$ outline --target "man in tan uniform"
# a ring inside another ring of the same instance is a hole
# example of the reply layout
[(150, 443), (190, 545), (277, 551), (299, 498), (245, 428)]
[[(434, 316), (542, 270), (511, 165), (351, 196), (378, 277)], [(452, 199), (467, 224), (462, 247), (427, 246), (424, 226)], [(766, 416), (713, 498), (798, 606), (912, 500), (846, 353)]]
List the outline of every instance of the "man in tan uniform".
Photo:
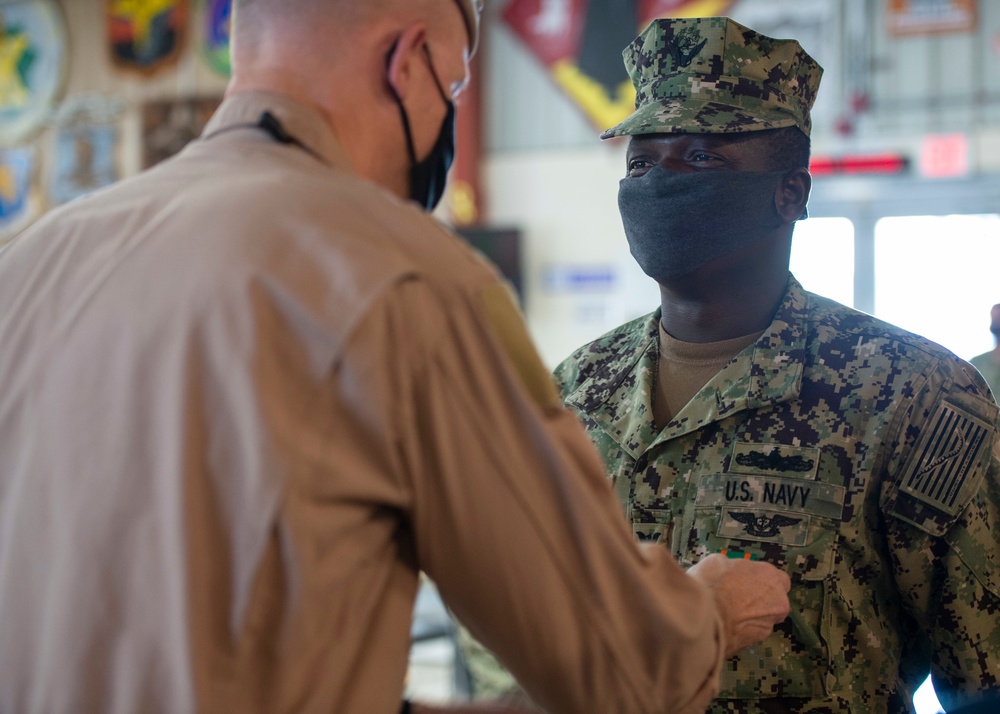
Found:
[(479, 15), (468, 0), (237, 0), (233, 79), (227, 98), (201, 138), (169, 162), (50, 214), (0, 254), (0, 712), (307, 712), (377, 714), (398, 711), (419, 570), (427, 571), (452, 609), (506, 662), (539, 704), (558, 712), (698, 712), (711, 700), (724, 654), (763, 638), (787, 612), (788, 577), (769, 565), (710, 559), (689, 578), (663, 550), (639, 550), (622, 522), (598, 459), (573, 415), (564, 411), (495, 272), (405, 197), (433, 206), (447, 171), (453, 97), (465, 81)]

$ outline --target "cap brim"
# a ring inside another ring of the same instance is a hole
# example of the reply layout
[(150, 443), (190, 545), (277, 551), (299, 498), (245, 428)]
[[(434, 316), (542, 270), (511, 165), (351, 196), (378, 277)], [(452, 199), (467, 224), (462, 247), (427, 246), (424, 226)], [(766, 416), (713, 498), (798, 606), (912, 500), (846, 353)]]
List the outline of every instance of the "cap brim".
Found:
[(808, 134), (795, 116), (779, 109), (771, 109), (765, 112), (748, 113), (744, 108), (722, 103), (690, 99), (684, 99), (665, 106), (656, 100), (639, 108), (623, 121), (603, 132), (599, 138), (608, 139), (619, 136), (670, 133), (741, 133), (794, 126)]

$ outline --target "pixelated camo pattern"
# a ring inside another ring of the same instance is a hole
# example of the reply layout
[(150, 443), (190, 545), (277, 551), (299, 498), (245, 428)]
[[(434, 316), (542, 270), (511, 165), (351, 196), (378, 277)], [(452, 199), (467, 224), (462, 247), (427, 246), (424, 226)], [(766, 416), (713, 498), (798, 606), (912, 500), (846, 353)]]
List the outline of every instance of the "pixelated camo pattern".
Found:
[(796, 126), (808, 135), (811, 130), (810, 110), (815, 100), (823, 70), (801, 47), (797, 41), (771, 39), (725, 17), (654, 20), (623, 52), (626, 67), (636, 90), (636, 111), (621, 123), (603, 133), (601, 137), (658, 133), (733, 133)]
[(762, 643), (727, 661), (722, 677), (722, 693), (710, 712), (803, 712), (831, 714), (910, 711), (909, 696), (931, 669), (939, 692), (971, 693), (1000, 687), (1000, 466), (997, 459), (997, 408), (976, 370), (935, 344), (805, 291), (791, 278), (783, 304), (763, 336), (720, 371), (662, 431), (653, 428), (651, 406), (658, 351), (658, 312), (623, 326), (579, 350), (556, 371), (567, 404), (579, 414), (602, 455), (638, 538), (661, 542), (688, 566), (713, 552), (748, 553), (786, 569), (793, 579), (791, 617)]

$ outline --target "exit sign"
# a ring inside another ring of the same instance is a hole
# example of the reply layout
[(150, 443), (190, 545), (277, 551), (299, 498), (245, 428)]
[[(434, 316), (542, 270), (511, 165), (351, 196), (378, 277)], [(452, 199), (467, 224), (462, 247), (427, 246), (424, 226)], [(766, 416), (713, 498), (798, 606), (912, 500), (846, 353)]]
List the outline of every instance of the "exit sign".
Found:
[(928, 178), (949, 178), (966, 176), (969, 172), (969, 144), (967, 136), (961, 133), (925, 135), (921, 141), (918, 169), (921, 175)]

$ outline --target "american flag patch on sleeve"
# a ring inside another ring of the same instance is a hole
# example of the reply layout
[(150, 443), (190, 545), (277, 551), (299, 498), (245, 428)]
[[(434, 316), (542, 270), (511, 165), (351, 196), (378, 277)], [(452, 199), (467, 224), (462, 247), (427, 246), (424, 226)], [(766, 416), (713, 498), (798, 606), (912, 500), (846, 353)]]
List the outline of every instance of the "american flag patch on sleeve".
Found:
[(994, 427), (958, 406), (943, 400), (938, 405), (927, 424), (927, 430), (923, 433), (911, 458), (900, 485), (900, 491), (951, 516), (956, 515), (967, 503), (967, 486), (974, 486), (983, 450), (989, 446)]

